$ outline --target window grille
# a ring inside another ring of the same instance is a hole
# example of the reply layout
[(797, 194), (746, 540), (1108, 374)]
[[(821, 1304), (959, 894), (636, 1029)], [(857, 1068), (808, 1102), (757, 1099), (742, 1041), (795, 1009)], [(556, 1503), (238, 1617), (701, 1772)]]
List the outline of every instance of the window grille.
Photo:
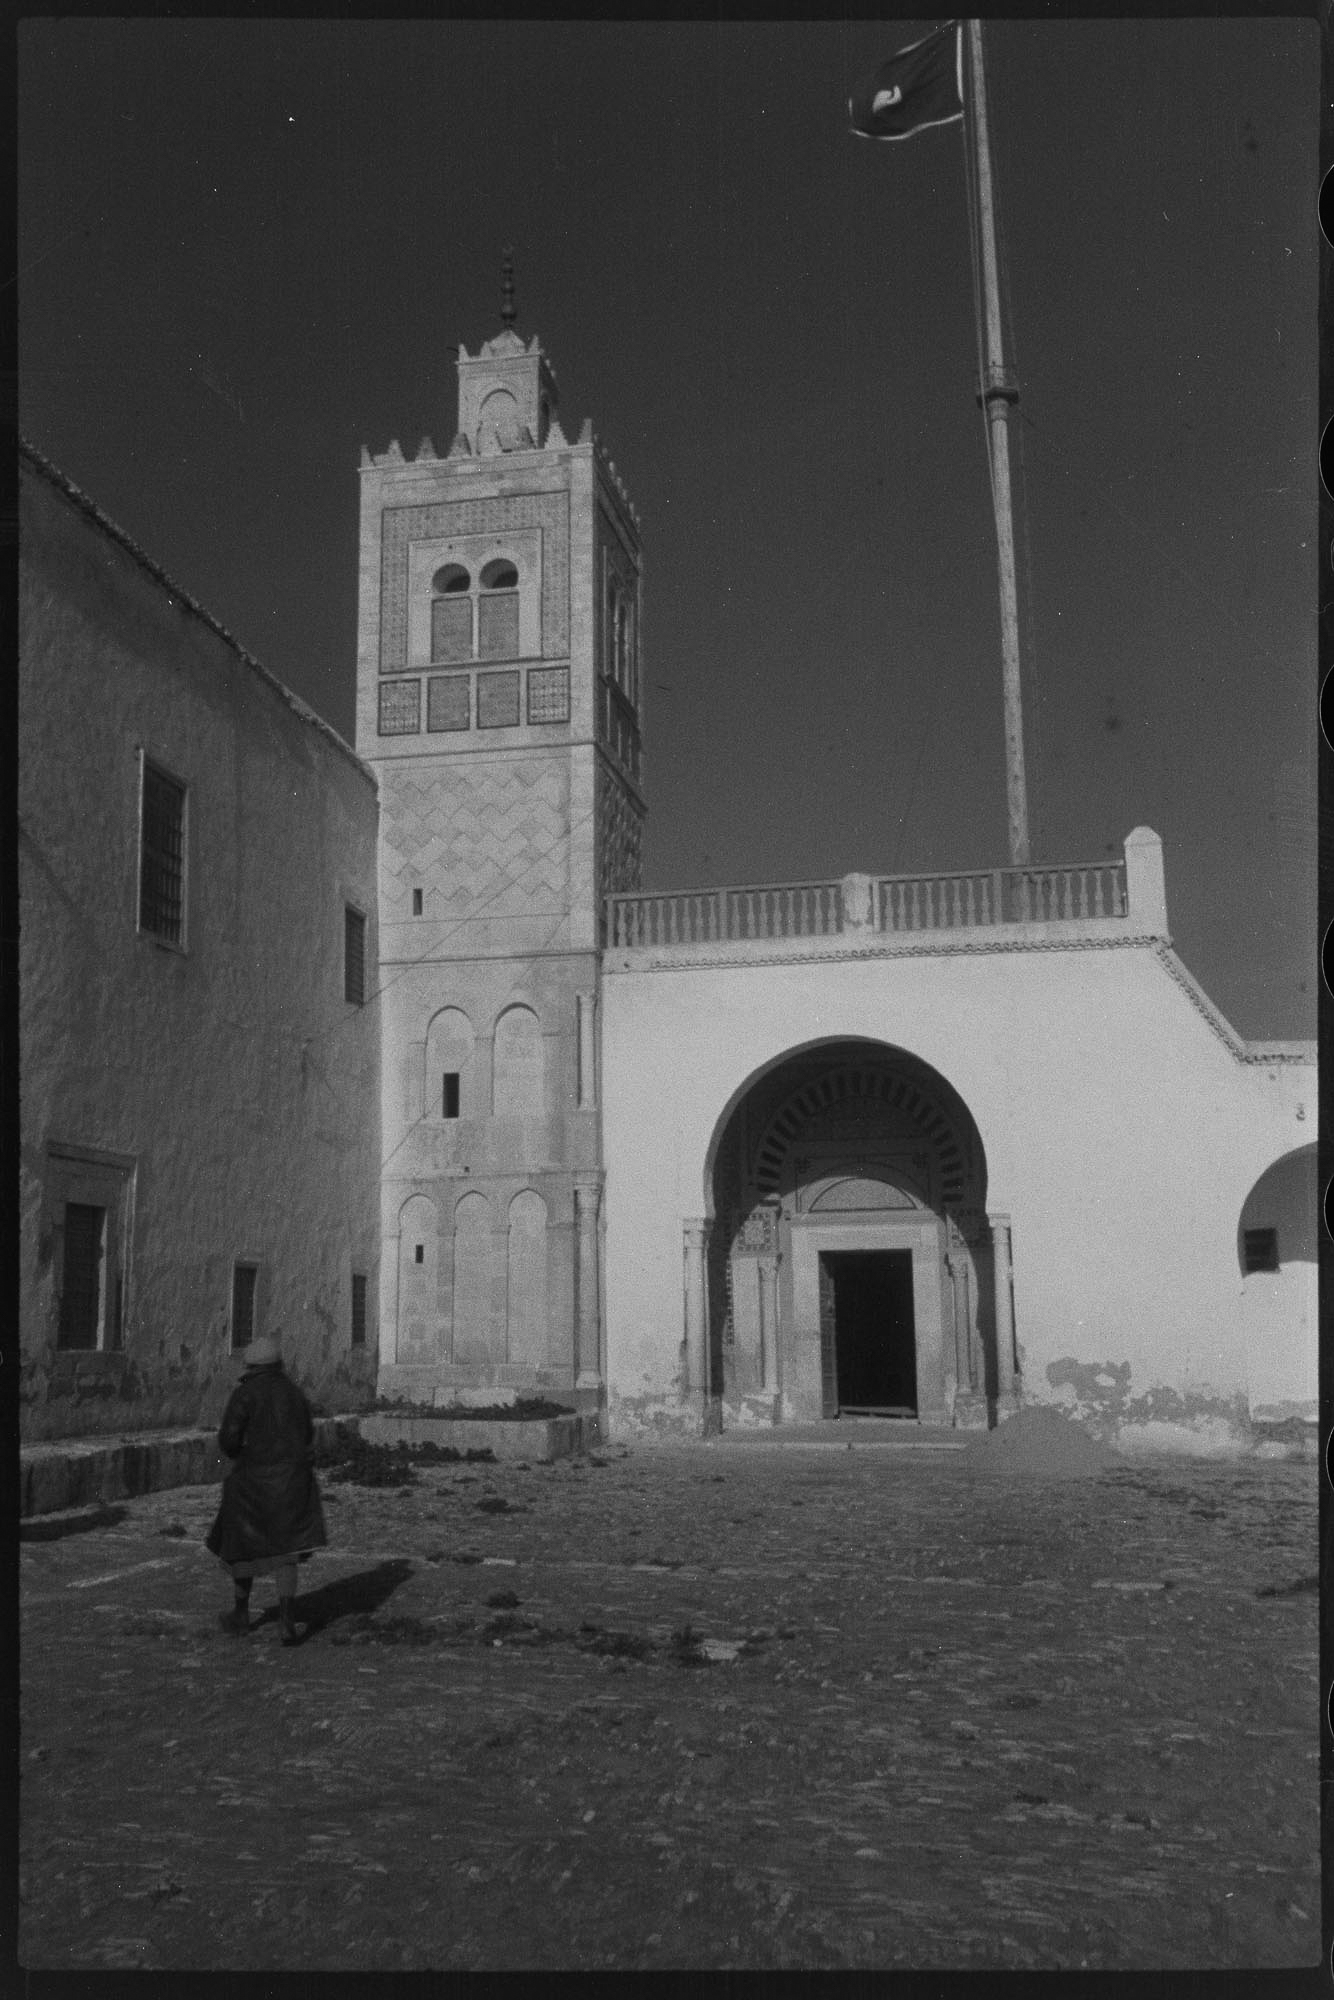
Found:
[(345, 907), (345, 1001), (358, 1005), (364, 1004), (366, 995), (365, 962), (365, 916), (350, 907)]
[(431, 608), (432, 627), (431, 638), (431, 656), (433, 661), (444, 662), (468, 661), (472, 656), (472, 599), (466, 596), (434, 597)]
[(478, 601), (478, 654), (481, 659), (515, 658), (519, 653), (519, 599), (517, 590), (493, 595), (482, 595)]
[(569, 721), (569, 671), (566, 667), (531, 669), (527, 677), (527, 718), (529, 723), (558, 723)]
[(466, 674), (433, 676), (428, 680), (427, 727), (430, 732), (466, 730), (470, 727), (470, 677)]
[(479, 674), (477, 678), (478, 702), (478, 728), (517, 726), (520, 720), (520, 673), (516, 671)]
[(367, 1279), (365, 1274), (354, 1272), (352, 1276), (351, 1305), (351, 1346), (364, 1347), (366, 1343), (366, 1325)]
[(139, 925), (143, 931), (175, 945), (182, 942), (183, 924), (185, 788), (145, 760), (143, 772)]
[(1243, 1267), (1246, 1275), (1261, 1272), (1277, 1272), (1280, 1268), (1276, 1228), (1267, 1228), (1246, 1229), (1243, 1233)]
[(61, 1348), (96, 1349), (98, 1342), (102, 1301), (102, 1276), (106, 1209), (88, 1204), (66, 1203), (65, 1208), (63, 1261), (58, 1341)]
[(231, 1343), (233, 1351), (247, 1347), (254, 1338), (254, 1314), (258, 1266), (251, 1264), (237, 1263), (233, 1272), (231, 1327)]
[(383, 736), (418, 732), (420, 728), (420, 680), (413, 678), (381, 682), (379, 689), (379, 714), (378, 733)]

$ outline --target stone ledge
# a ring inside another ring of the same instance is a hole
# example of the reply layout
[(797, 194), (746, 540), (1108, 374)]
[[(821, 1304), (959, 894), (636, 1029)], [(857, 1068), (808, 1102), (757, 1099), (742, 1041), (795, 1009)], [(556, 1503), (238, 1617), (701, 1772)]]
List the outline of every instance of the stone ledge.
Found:
[(532, 1420), (479, 1420), (424, 1417), (417, 1418), (375, 1414), (357, 1419), (358, 1431), (365, 1442), (389, 1446), (431, 1444), (461, 1452), (489, 1449), (497, 1459), (547, 1462), (586, 1451), (602, 1441), (602, 1429), (598, 1411)]
[[(20, 1449), (20, 1518), (146, 1494), (179, 1486), (220, 1483), (227, 1465), (217, 1446), (216, 1429), (133, 1434), (111, 1438), (85, 1438), (46, 1441)], [(356, 1433), (358, 1417), (320, 1417), (315, 1420), (315, 1450), (318, 1459), (327, 1456), (347, 1432)]]

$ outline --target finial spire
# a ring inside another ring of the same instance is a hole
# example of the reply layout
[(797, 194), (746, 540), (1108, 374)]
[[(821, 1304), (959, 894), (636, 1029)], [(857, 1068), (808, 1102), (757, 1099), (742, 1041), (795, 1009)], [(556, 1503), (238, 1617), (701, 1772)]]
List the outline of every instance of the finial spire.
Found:
[(516, 310), (514, 298), (513, 249), (507, 246), (503, 252), (502, 275), (502, 301), (500, 317), (504, 326), (508, 329), (513, 327), (516, 317)]

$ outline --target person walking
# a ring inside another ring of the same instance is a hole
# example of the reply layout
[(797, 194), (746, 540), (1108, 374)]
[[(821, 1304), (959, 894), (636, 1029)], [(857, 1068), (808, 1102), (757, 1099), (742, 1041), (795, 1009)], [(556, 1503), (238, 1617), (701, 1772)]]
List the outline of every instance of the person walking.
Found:
[(239, 1635), (250, 1631), (249, 1602), (254, 1576), (273, 1574), (278, 1594), (281, 1644), (291, 1647), (300, 1641), (294, 1606), (298, 1563), (328, 1542), (313, 1464), (314, 1425), (306, 1398), (282, 1366), (280, 1331), (276, 1331), (244, 1349), (245, 1370), (226, 1407), (219, 1433), (219, 1448), (233, 1463), (223, 1480), (221, 1506), (204, 1544), (232, 1573), (235, 1595), (233, 1610), (219, 1619), (224, 1629)]

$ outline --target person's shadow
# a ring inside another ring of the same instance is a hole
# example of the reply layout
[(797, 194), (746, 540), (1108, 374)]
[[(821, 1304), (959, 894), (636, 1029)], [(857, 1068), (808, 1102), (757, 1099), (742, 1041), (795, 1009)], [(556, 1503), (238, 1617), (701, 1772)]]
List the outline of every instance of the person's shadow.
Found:
[[(300, 1590), (293, 1604), (298, 1627), (303, 1627), (302, 1640), (308, 1639), (343, 1618), (374, 1612), (413, 1574), (413, 1564), (404, 1558), (395, 1558), (370, 1569), (335, 1579), (313, 1590)], [(256, 1622), (260, 1624), (277, 1620), (278, 1608), (273, 1605)]]

